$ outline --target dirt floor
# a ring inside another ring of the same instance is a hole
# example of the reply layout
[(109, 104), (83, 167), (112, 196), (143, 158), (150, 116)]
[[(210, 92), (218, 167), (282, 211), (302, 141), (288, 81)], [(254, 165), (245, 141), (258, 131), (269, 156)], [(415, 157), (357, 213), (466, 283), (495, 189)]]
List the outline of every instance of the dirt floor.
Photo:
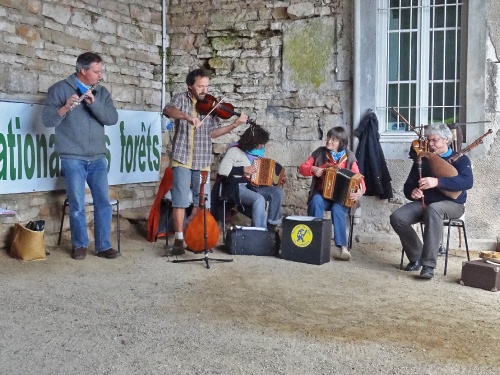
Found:
[[(400, 249), (392, 244), (354, 244), (351, 262), (333, 261), (320, 266), (298, 263), (272, 257), (230, 256), (216, 248), (211, 256), (234, 259), (231, 263), (211, 262), (211, 269), (204, 268), (204, 262), (174, 264), (164, 257), (164, 242), (147, 243), (142, 228), (132, 227), (122, 238), (122, 256), (114, 260), (101, 259), (91, 254), (83, 262), (70, 259), (68, 242), (60, 247), (50, 247), (51, 255), (44, 261), (22, 263), (9, 257), (4, 250), (0, 255), (0, 374), (375, 374), (500, 374), (500, 294), (460, 285), (461, 268), (466, 254), (459, 251), (450, 255), (447, 275), (443, 276), (444, 259), (440, 257), (435, 278), (429, 281), (417, 279), (414, 274), (399, 270)], [(188, 253), (182, 259), (196, 259), (203, 255)], [(471, 257), (477, 259), (477, 251)]]

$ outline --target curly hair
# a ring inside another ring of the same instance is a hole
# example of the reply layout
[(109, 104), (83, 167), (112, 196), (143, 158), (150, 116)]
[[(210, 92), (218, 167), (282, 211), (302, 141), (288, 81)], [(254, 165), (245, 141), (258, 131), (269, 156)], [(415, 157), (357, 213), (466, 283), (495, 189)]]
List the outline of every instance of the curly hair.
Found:
[(251, 125), (241, 136), (238, 142), (238, 147), (245, 151), (249, 151), (255, 149), (258, 145), (262, 144), (266, 144), (269, 140), (269, 132), (264, 129), (258, 125)]

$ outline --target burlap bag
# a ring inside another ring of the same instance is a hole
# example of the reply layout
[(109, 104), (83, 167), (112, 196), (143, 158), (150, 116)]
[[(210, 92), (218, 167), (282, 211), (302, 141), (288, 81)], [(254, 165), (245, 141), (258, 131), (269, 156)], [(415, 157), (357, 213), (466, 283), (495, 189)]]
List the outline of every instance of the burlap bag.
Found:
[(42, 260), (46, 259), (45, 243), (44, 238), (44, 231), (33, 231), (17, 223), (16, 222), (15, 229), (14, 238), (11, 245), (10, 254), (13, 257), (25, 261), (38, 260)]

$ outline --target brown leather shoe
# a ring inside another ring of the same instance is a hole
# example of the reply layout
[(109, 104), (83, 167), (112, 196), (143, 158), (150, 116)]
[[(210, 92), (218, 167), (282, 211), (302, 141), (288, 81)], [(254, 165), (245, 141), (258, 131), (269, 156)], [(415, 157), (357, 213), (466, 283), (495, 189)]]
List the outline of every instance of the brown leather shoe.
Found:
[(97, 252), (99, 253), (95, 254), (99, 257), (103, 257), (108, 259), (112, 259), (117, 257), (121, 255), (118, 251), (112, 248), (109, 249), (104, 251)]
[(80, 248), (74, 249), (72, 254), (71, 257), (76, 260), (84, 260), (87, 254), (87, 248), (82, 247)]

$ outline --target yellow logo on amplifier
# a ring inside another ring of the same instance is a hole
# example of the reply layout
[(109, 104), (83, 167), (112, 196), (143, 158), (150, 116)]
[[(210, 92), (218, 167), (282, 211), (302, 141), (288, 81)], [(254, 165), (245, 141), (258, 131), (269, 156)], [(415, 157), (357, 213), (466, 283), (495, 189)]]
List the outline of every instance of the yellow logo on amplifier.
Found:
[(310, 228), (306, 225), (302, 224), (299, 224), (295, 226), (291, 232), (291, 238), (293, 243), (298, 247), (305, 247), (309, 245), (312, 241), (313, 239), (313, 234)]

